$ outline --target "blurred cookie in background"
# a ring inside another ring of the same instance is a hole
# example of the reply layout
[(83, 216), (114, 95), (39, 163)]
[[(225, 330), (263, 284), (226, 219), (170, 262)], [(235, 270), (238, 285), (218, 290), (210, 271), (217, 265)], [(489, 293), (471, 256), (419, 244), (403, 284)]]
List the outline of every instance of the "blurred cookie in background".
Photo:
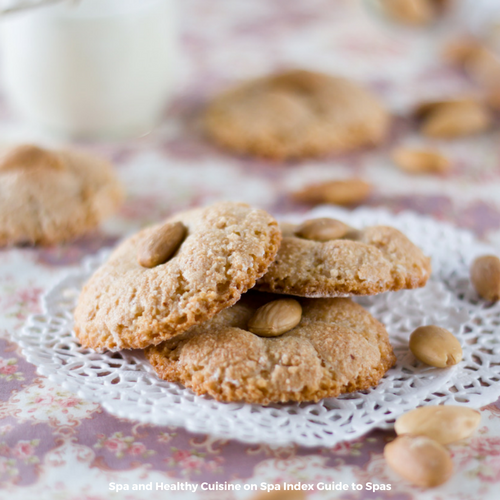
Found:
[(278, 160), (298, 159), (348, 151), (367, 146), (374, 146), (383, 142), (389, 127), (390, 115), (378, 98), (360, 86), (346, 79), (308, 70), (292, 70), (286, 72), (249, 81), (223, 93), (210, 103), (205, 114), (205, 128), (211, 139), (222, 146), (235, 152)]
[(71, 150), (48, 150), (35, 145), (26, 144), (18, 146), (7, 152), (0, 160), (0, 246), (23, 244), (49, 245), (73, 239), (97, 227), (102, 220), (117, 210), (124, 197), (123, 189), (110, 163), (106, 161), (83, 152)]

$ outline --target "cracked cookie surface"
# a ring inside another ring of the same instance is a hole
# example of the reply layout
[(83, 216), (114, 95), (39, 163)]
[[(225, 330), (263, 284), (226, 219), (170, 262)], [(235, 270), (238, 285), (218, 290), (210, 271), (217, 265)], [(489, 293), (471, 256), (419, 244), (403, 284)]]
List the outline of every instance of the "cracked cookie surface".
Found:
[(70, 150), (64, 151), (49, 151), (36, 146), (26, 145), (17, 148), (0, 162), (0, 246), (22, 244), (50, 245), (73, 239), (93, 229), (106, 217), (110, 215), (116, 210), (123, 200), (123, 190), (110, 163), (82, 152)]
[(372, 295), (384, 292), (418, 288), (425, 285), (431, 273), (430, 259), (402, 233), (394, 228), (386, 226), (372, 226), (359, 231), (354, 230), (344, 238), (321, 242), (297, 237), (294, 233), (297, 226), (290, 224), (282, 224), (283, 240), (277, 256), (267, 272), (257, 283), (257, 289), (262, 291), (308, 297), (334, 297), (354, 295)]
[(155, 344), (179, 334), (196, 324), (207, 320), (223, 309), (234, 304), (246, 290), (254, 286), (256, 279), (263, 275), (274, 258), (280, 244), (281, 234), (276, 221), (267, 213), (240, 203), (222, 202), (208, 207), (189, 211), (172, 216), (169, 220), (182, 222), (187, 227), (187, 235), (174, 256), (164, 263), (152, 268), (141, 267), (137, 260), (138, 249), (143, 241), (163, 224), (147, 228), (121, 243), (106, 263), (97, 270), (83, 289), (75, 313), (75, 331), (82, 345), (98, 350), (132, 348), (142, 348)]
[(277, 159), (299, 158), (322, 155), (332, 152), (338, 153), (366, 146), (378, 145), (385, 137), (389, 124), (389, 115), (377, 98), (368, 91), (347, 79), (305, 70), (293, 70), (279, 74), (250, 81), (223, 93), (210, 103), (205, 114), (205, 127), (209, 136), (220, 145), (236, 152)]
[(313, 401), (375, 386), (386, 372), (396, 361), (385, 327), (360, 306), (349, 299), (299, 299), (303, 312), (300, 324), (279, 337), (267, 338), (256, 336), (247, 330), (248, 323), (258, 306), (281, 297), (249, 291), (236, 305), (221, 312), (209, 321), (157, 346), (146, 349), (146, 356), (160, 378), (173, 382), (179, 382), (199, 395), (208, 394), (220, 401), (242, 401), (267, 405), (274, 402)]

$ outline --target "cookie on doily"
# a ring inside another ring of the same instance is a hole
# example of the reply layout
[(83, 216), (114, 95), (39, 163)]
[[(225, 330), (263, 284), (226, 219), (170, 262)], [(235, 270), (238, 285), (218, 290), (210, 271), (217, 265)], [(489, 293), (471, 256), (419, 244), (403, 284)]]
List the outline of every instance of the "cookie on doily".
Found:
[[(298, 299), (297, 307), (303, 309), (297, 325), (279, 336), (270, 338), (251, 333), (252, 319), (260, 307), (283, 297), (250, 292), (232, 307), (221, 312), (211, 320), (157, 346), (146, 349), (145, 354), (159, 377), (171, 382), (179, 382), (199, 395), (207, 394), (220, 401), (244, 401), (250, 403), (269, 404), (274, 402), (313, 401), (375, 386), (396, 360), (385, 328), (363, 308), (349, 299)], [(267, 317), (283, 319), (283, 312), (274, 311)]]
[(267, 272), (257, 283), (257, 289), (262, 291), (308, 297), (333, 297), (353, 295), (372, 295), (388, 291), (417, 288), (425, 285), (431, 273), (430, 259), (425, 256), (419, 248), (397, 229), (386, 226), (373, 226), (358, 231), (335, 219), (321, 218), (307, 221), (301, 225), (282, 224), (283, 239), (278, 255)]
[(107, 349), (142, 348), (159, 343), (183, 332), (193, 326), (209, 319), (221, 310), (234, 304), (265, 272), (275, 257), (281, 241), (281, 234), (276, 221), (263, 210), (253, 209), (246, 204), (223, 202), (205, 208), (197, 209), (175, 215), (165, 223), (146, 228), (125, 241), (115, 250), (106, 263), (97, 270), (83, 289), (75, 311), (75, 331), (83, 346), (99, 350)]
[(20, 244), (52, 244), (73, 239), (96, 227), (104, 218), (112, 214), (123, 200), (123, 191), (111, 165), (106, 161), (81, 152), (70, 150), (52, 151), (32, 145), (21, 145), (8, 152), (0, 161), (0, 246)]
[(210, 137), (219, 144), (238, 153), (246, 153), (274, 159), (300, 158), (321, 155), (331, 152), (342, 152), (366, 146), (377, 145), (383, 141), (389, 126), (389, 114), (377, 98), (368, 91), (347, 79), (305, 70), (293, 70), (279, 74), (252, 80), (222, 94), (210, 103), (205, 114), (205, 127)]

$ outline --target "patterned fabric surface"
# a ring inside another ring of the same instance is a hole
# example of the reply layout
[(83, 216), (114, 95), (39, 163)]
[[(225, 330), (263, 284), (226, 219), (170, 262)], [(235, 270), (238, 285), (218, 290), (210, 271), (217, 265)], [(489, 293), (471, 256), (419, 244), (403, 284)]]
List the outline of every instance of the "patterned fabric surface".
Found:
[[(426, 491), (411, 486), (388, 469), (381, 454), (385, 443), (394, 438), (393, 432), (376, 431), (355, 442), (343, 443), (332, 449), (256, 446), (218, 440), (206, 435), (191, 435), (182, 429), (141, 425), (111, 416), (94, 403), (84, 401), (37, 375), (34, 366), (24, 360), (11, 334), (21, 328), (28, 315), (39, 311), (39, 297), (46, 288), (85, 256), (116, 242), (122, 236), (181, 209), (223, 199), (238, 199), (270, 210), (274, 215), (306, 209), (292, 203), (285, 193), (312, 181), (361, 175), (376, 186), (368, 205), (386, 207), (396, 212), (409, 209), (470, 229), (480, 237), (500, 246), (500, 151), (497, 130), (469, 139), (439, 144), (453, 161), (453, 170), (447, 175), (413, 177), (394, 168), (387, 153), (394, 144), (419, 142), (414, 123), (404, 115), (419, 100), (475, 90), (471, 82), (459, 72), (444, 65), (439, 56), (443, 41), (462, 31), (457, 25), (443, 23), (427, 31), (406, 30), (389, 24), (371, 14), (365, 3), (352, 0), (185, 0), (180, 3), (181, 45), (177, 95), (166, 112), (164, 123), (146, 137), (121, 143), (82, 144), (90, 149), (114, 159), (128, 191), (128, 199), (119, 214), (94, 233), (62, 247), (2, 249), (0, 257), (0, 498), (19, 499), (37, 498), (82, 500), (115, 498), (246, 499), (255, 495), (243, 486), (288, 482), (340, 484), (348, 489), (308, 492), (308, 499), (497, 499), (500, 482), (500, 401), (482, 409), (482, 424), (471, 440), (451, 446), (456, 473), (445, 486)], [(381, 96), (398, 116), (389, 143), (381, 150), (290, 164), (279, 164), (231, 156), (207, 143), (200, 129), (199, 112), (207, 98), (233, 81), (267, 73), (275, 69), (300, 66), (343, 74), (365, 83)], [(0, 132), (4, 143), (39, 138), (12, 117), (5, 102), (0, 102)], [(202, 482), (223, 487), (225, 482), (240, 486), (240, 490), (200, 491)], [(197, 492), (177, 490), (188, 481), (198, 485)], [(109, 484), (129, 485), (130, 490), (115, 494)], [(132, 491), (133, 485), (153, 486), (151, 491)], [(391, 485), (390, 491), (382, 491), (382, 485)], [(372, 483), (381, 489), (374, 493)]]

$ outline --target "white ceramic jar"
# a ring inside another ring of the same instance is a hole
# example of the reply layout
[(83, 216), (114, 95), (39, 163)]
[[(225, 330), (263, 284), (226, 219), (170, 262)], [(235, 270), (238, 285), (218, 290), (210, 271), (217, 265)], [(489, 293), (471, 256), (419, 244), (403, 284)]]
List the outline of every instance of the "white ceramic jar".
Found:
[(12, 106), (31, 124), (71, 137), (122, 137), (138, 135), (148, 132), (160, 118), (175, 80), (175, 26), (172, 0), (82, 0), (75, 2), (66, 0), (61, 2), (4, 16), (0, 21), (0, 42), (3, 79), (3, 90)]

